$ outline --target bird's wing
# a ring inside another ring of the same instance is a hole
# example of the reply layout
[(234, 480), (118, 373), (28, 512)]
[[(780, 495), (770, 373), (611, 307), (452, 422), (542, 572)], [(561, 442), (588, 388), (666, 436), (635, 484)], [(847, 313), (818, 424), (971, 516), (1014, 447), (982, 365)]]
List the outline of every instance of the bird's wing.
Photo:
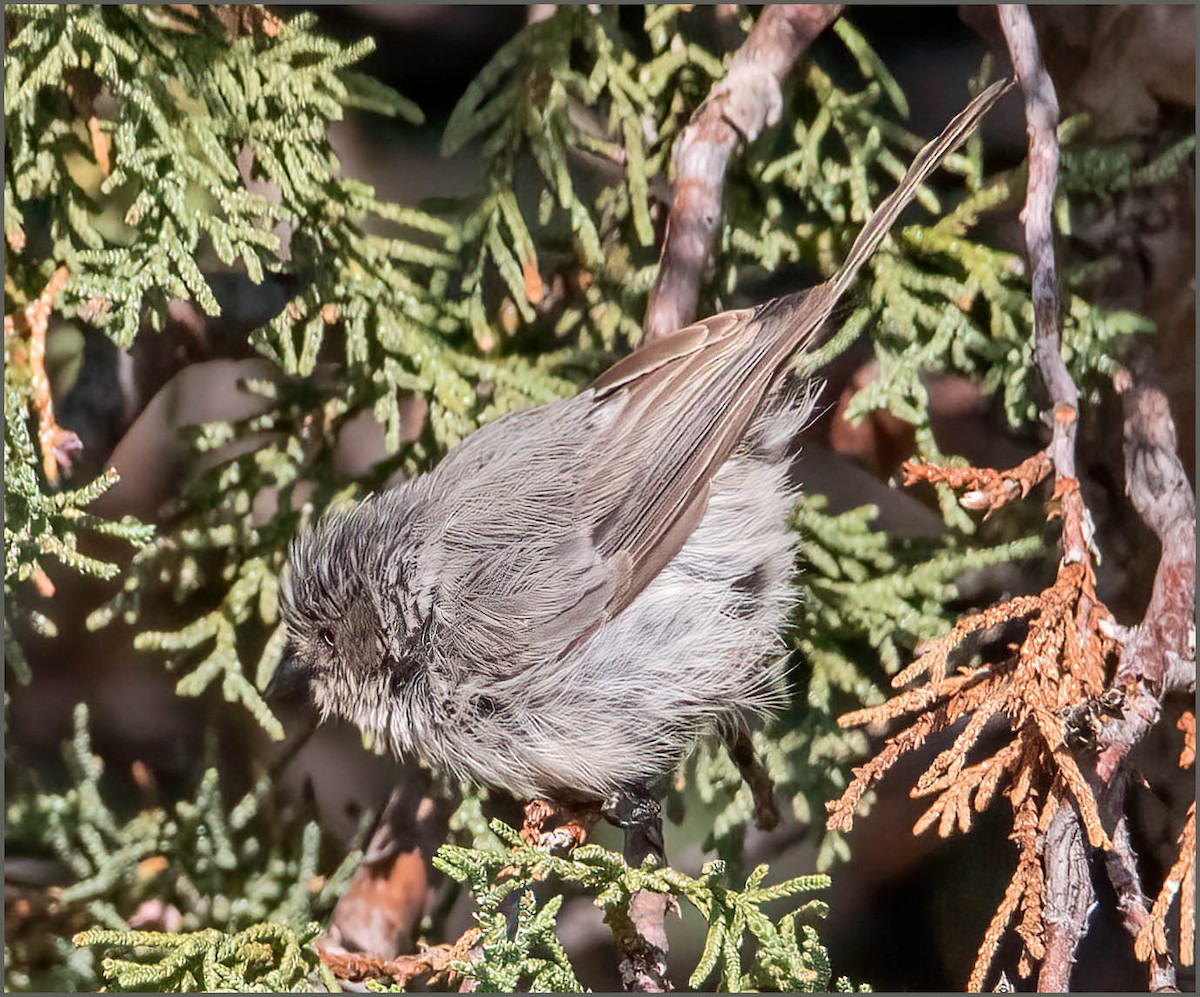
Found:
[(505, 418), (473, 435), (433, 473), (431, 526), (439, 535), (429, 543), (425, 576), (436, 581), (436, 600), (461, 653), (482, 660), (504, 655), (497, 670), (519, 671), (523, 663), (566, 651), (628, 605), (678, 552), (704, 515), (710, 484), (794, 355), (808, 347), (857, 273), (920, 186), (1008, 87), (1000, 82), (982, 93), (919, 153), (898, 188), (885, 199), (857, 237), (842, 268), (824, 284), (751, 308), (719, 314), (655, 341), (618, 362), (577, 397)]
[(617, 363), (592, 385), (593, 403), (613, 409), (596, 444), (597, 459), (580, 498), (584, 519), (592, 523), (594, 545), (614, 570), (614, 588), (606, 609), (611, 616), (620, 613), (677, 553), (703, 515), (711, 480), (744, 434), (761, 403), (794, 356), (808, 348), (842, 296), (920, 187), (1012, 84), (1001, 80), (980, 93), (917, 155), (898, 187), (882, 202), (856, 238), (841, 269), (824, 284), (748, 309), (720, 314), (655, 341)]
[(592, 404), (610, 411), (598, 422), (597, 456), (579, 496), (580, 517), (591, 525), (593, 543), (614, 572), (614, 587), (606, 608), (609, 616), (619, 613), (678, 552), (703, 516), (712, 479), (741, 439), (788, 357), (808, 346), (824, 318), (820, 310), (809, 320), (805, 292), (793, 297), (790, 310), (757, 308), (721, 313), (636, 351), (601, 376), (591, 389)]
[(704, 512), (709, 482), (743, 434), (770, 383), (770, 355), (782, 351), (775, 319), (759, 320), (762, 307), (718, 315), (623, 359), (582, 394), (541, 408), (508, 416), (474, 433), (430, 475), (419, 569), (409, 573), (430, 586), (421, 599), (439, 619), (442, 646), (502, 676), (519, 673), (525, 664), (566, 653), (626, 606), (680, 549)]
[(577, 515), (573, 499), (585, 485), (593, 414), (584, 396), (575, 396), (532, 410), (511, 414), (473, 433), (427, 477), (420, 542), (409, 575), (422, 590), (420, 598), (427, 610), (421, 620), (437, 632), (432, 642), (447, 659), (473, 662), (474, 672), (497, 683), (580, 642), (603, 621), (612, 586), (611, 571), (590, 540), (589, 530)]

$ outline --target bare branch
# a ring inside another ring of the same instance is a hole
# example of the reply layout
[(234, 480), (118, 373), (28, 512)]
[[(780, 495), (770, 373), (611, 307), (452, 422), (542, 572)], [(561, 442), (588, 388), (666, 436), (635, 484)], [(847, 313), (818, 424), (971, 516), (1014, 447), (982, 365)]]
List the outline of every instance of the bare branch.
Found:
[(1120, 377), (1117, 382), (1124, 401), (1126, 490), (1137, 512), (1156, 534), (1163, 548), (1144, 622), (1130, 637), (1118, 674), (1119, 680), (1142, 680), (1166, 692), (1195, 684), (1195, 641), (1193, 616), (1196, 566), (1195, 535), (1195, 499), (1178, 453), (1176, 431), (1167, 396), (1158, 389)]
[(1125, 693), (1121, 717), (1105, 724), (1100, 731), (1096, 772), (1100, 804), (1107, 820), (1115, 823), (1115, 853), (1105, 856), (1105, 866), (1115, 891), (1123, 923), (1135, 941), (1137, 954), (1149, 963), (1151, 989), (1175, 989), (1175, 968), (1164, 945), (1145, 943), (1166, 914), (1152, 909), (1141, 883), (1123, 811), (1128, 778), (1127, 756), (1161, 718), (1161, 698), (1169, 692), (1185, 689), (1195, 684), (1195, 635), (1192, 615), (1195, 591), (1195, 500), (1177, 451), (1176, 433), (1167, 398), (1161, 391), (1135, 382), (1123, 371), (1115, 380), (1124, 402), (1126, 490), (1136, 510), (1157, 535), (1163, 548), (1143, 622), (1129, 631), (1112, 687)]
[(657, 277), (648, 306), (644, 328), (646, 342), (668, 334), (690, 323), (695, 317), (700, 288), (711, 258), (721, 213), (724, 179), (730, 158), (739, 144), (752, 142), (765, 127), (778, 122), (782, 108), (780, 85), (804, 51), (841, 13), (845, 5), (835, 4), (768, 5), (746, 41), (731, 58), (727, 75), (716, 83), (681, 135), (674, 150), (673, 199)]
[(428, 905), (430, 858), (447, 836), (451, 806), (427, 794), (426, 778), (408, 778), (392, 793), (371, 838), (357, 873), (334, 910), (324, 944), (328, 951), (344, 954), (367, 953), (373, 959), (391, 959), (414, 951), (417, 932)]
[[(1056, 496), (1062, 501), (1062, 564), (1082, 563), (1090, 581), (1092, 572), (1093, 527), (1079, 488), (1075, 457), (1079, 395), (1061, 354), (1061, 326), (1053, 227), (1053, 207), (1059, 164), (1057, 133), (1059, 109), (1054, 85), (1043, 64), (1033, 23), (1026, 5), (998, 5), (1000, 23), (1024, 99), (1029, 145), (1027, 197), (1022, 216), (1030, 265), (1035, 332), (1035, 356), (1050, 399), (1051, 442), (1047, 450), (1053, 466)], [(1078, 944), (1085, 933), (1094, 895), (1076, 807), (1060, 807), (1047, 831), (1044, 842), (1046, 950), (1038, 981), (1039, 991), (1067, 991)], [(1077, 608), (1076, 623), (1083, 638), (1091, 625), (1091, 600), (1084, 585)]]
[[(1127, 777), (1123, 764), (1129, 752), (1159, 719), (1164, 692), (1194, 683), (1195, 502), (1177, 453), (1174, 427), (1165, 395), (1144, 387), (1134, 389), (1127, 375), (1117, 379), (1125, 401), (1126, 489), (1136, 509), (1161, 540), (1163, 551), (1144, 622), (1129, 632), (1112, 686), (1125, 694), (1122, 717), (1102, 725), (1094, 780), (1098, 805), (1115, 847), (1105, 853), (1105, 864), (1125, 927), (1135, 939), (1144, 934), (1150, 913), (1123, 810)], [(1081, 562), (1091, 568), (1093, 533), (1091, 519), (1079, 490), (1074, 457), (1079, 395), (1062, 358), (1052, 224), (1052, 207), (1058, 167), (1057, 129), (1058, 109), (1053, 84), (1042, 65), (1032, 24), (1025, 6), (1001, 6), (998, 15), (1025, 98), (1030, 148), (1028, 192), (1023, 218), (1031, 268), (1037, 361), (1050, 396), (1052, 436), (1049, 452), (1062, 505), (1064, 563)], [(1059, 811), (1045, 841), (1047, 940), (1039, 990), (1066, 990), (1078, 943), (1087, 929), (1083, 895), (1091, 896), (1087, 862), (1074, 809)], [(1173, 987), (1175, 973), (1168, 957), (1156, 952), (1150, 958), (1151, 983), (1157, 987)], [(1090, 625), (1090, 604), (1082, 599), (1078, 619), (1081, 631)]]
[(1195, 499), (1177, 451), (1175, 426), (1165, 394), (1154, 388), (1135, 383), (1123, 372), (1116, 381), (1124, 401), (1126, 490), (1135, 508), (1160, 539), (1162, 551), (1144, 621), (1128, 633), (1113, 685), (1126, 693), (1123, 718), (1104, 725), (1096, 773), (1104, 783), (1113, 784), (1119, 765), (1159, 718), (1161, 697), (1169, 692), (1187, 689), (1195, 684), (1195, 630), (1193, 617), (1196, 573)]
[(665, 930), (665, 915), (673, 900), (667, 895), (644, 890), (633, 893), (626, 913), (615, 909), (606, 915), (620, 954), (618, 966), (624, 989), (628, 992), (668, 992), (674, 989), (667, 975), (667, 959), (668, 943)]
[(1027, 199), (1022, 213), (1027, 251), (1030, 260), (1036, 360), (1050, 399), (1051, 442), (1048, 450), (1054, 469), (1056, 490), (1063, 498), (1063, 563), (1088, 562), (1092, 544), (1092, 523), (1079, 494), (1075, 455), (1079, 394), (1061, 354), (1061, 321), (1053, 229), (1053, 207), (1059, 164), (1057, 133), (1059, 110), (1054, 85), (1043, 65), (1033, 24), (1025, 5), (999, 5), (1000, 20), (1025, 103), (1029, 145)]
[(1045, 952), (1037, 982), (1039, 993), (1068, 992), (1077, 946), (1085, 933), (1090, 915), (1095, 905), (1095, 895), (1091, 882), (1086, 851), (1078, 812), (1073, 806), (1059, 806), (1046, 832), (1043, 848), (1047, 901), (1044, 906)]

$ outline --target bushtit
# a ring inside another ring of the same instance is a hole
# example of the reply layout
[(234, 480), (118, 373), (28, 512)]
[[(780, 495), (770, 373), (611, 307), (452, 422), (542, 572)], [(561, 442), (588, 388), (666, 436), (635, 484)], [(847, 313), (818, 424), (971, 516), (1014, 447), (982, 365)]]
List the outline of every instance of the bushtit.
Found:
[(698, 736), (744, 731), (748, 719), (784, 701), (780, 635), (793, 601), (793, 538), (786, 521), (797, 496), (789, 480), (790, 444), (811, 415), (814, 392), (786, 377), (793, 357), (809, 347), (839, 299), (915, 192), (1009, 86), (1001, 81), (982, 93), (919, 153), (904, 179), (864, 226), (840, 270), (825, 283), (760, 305), (714, 316), (631, 352), (576, 396), (499, 419), (475, 433), (430, 472), (371, 496), (350, 511), (328, 516), (294, 542), (281, 593), (288, 648), (267, 692), (306, 682), (322, 714), (340, 714), (435, 768), (530, 799), (600, 805), (619, 824), (657, 821), (653, 785), (674, 768)]

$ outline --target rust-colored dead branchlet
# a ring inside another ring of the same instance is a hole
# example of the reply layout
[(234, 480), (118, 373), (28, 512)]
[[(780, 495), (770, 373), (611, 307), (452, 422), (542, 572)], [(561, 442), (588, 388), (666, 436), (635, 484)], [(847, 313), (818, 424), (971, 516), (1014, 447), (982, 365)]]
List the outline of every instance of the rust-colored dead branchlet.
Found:
[[(1054, 812), (1064, 803), (1077, 808), (1087, 838), (1095, 848), (1111, 848), (1092, 790), (1066, 740), (1065, 714), (1103, 694), (1115, 645), (1109, 633), (1111, 616), (1096, 594), (1092, 561), (1063, 559), (1052, 585), (1035, 595), (1022, 595), (962, 618), (949, 632), (918, 647), (914, 661), (893, 678), (893, 686), (903, 690), (885, 703), (840, 717), (842, 726), (902, 724), (872, 759), (857, 769), (841, 798), (828, 804), (828, 828), (849, 831), (861, 796), (903, 756), (917, 750), (931, 735), (962, 726), (952, 744), (934, 758), (911, 790), (912, 797), (930, 797), (930, 805), (913, 828), (919, 834), (934, 826), (941, 837), (971, 829), (973, 814), (986, 810), (1000, 793), (1007, 797), (1014, 817), (1011, 837), (1018, 849), (1017, 867), (983, 939), (968, 986), (981, 991), (1002, 938), (1012, 925), (1022, 945), (1017, 974), (1026, 978), (1044, 954), (1044, 866), (1039, 848)], [(928, 464), (910, 465), (909, 480), (941, 481), (990, 496), (978, 509), (993, 508), (1027, 491), (1047, 474), (1034, 458), (1010, 473), (975, 469), (934, 469)], [(954, 667), (953, 658), (975, 636), (1004, 637), (1015, 629), (1024, 631), (1001, 662)], [(981, 757), (978, 749), (984, 731), (1003, 726), (1010, 736)], [(1059, 497), (1071, 502), (1075, 494), (1068, 485)]]
[(1190, 966), (1193, 962), (1195, 919), (1196, 814), (1194, 801), (1188, 812), (1187, 820), (1178, 840), (1179, 850), (1177, 859), (1170, 869), (1161, 889), (1152, 906), (1149, 917), (1135, 941), (1135, 953), (1140, 960), (1148, 961), (1154, 956), (1168, 954), (1167, 919), (1177, 897), (1179, 901), (1180, 922), (1179, 957), (1184, 966)]
[(1047, 452), (1042, 449), (1015, 467), (1005, 470), (970, 467), (946, 467), (918, 460), (910, 460), (903, 463), (904, 483), (907, 487), (923, 480), (932, 484), (944, 483), (961, 494), (958, 502), (966, 509), (984, 512), (985, 517), (1015, 499), (1027, 496), (1032, 489), (1048, 477), (1053, 469), (1051, 460)]
[(4, 333), (6, 341), (22, 333), (28, 333), (28, 351), (23, 358), (29, 367), (34, 406), (38, 415), (38, 440), (43, 459), (43, 468), (46, 478), (51, 482), (57, 482), (60, 468), (69, 468), (72, 456), (81, 449), (81, 444), (76, 434), (59, 426), (55, 418), (50, 384), (45, 365), (46, 342), (50, 319), (55, 299), (70, 276), (66, 267), (59, 267), (52, 276), (41, 294), (18, 312), (4, 316)]
[(455, 962), (467, 960), (480, 938), (480, 928), (470, 928), (455, 942), (426, 948), (416, 955), (401, 956), (393, 959), (382, 959), (358, 953), (344, 952), (318, 947), (321, 960), (340, 981), (359, 982), (370, 979), (389, 980), (402, 987), (422, 976), (427, 984), (448, 980)]

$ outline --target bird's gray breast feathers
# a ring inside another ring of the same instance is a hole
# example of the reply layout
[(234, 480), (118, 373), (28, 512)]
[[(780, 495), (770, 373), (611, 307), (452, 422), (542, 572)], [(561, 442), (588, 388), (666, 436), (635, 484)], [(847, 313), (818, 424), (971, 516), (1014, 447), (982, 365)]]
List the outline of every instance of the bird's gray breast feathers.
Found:
[[(812, 411), (809, 396), (781, 399), (759, 415), (732, 457), (714, 474), (696, 525), (655, 576), (614, 614), (612, 600), (620, 572), (596, 541), (598, 526), (613, 500), (583, 490), (606, 454), (594, 451), (605, 421), (623, 418), (623, 406), (599, 404), (589, 393), (481, 430), (422, 483), (422, 518), (432, 525), (410, 566), (402, 600), (427, 603), (429, 691), (441, 723), (417, 732), (405, 716), (394, 734), (435, 764), (530, 795), (560, 790), (602, 796), (657, 774), (677, 760), (697, 733), (779, 702), (779, 669), (770, 667), (790, 608), (792, 546), (786, 518), (796, 495), (788, 481), (788, 444)], [(649, 475), (659, 448), (644, 447), (642, 476), (627, 468), (619, 473), (631, 484)]]
[(377, 598), (391, 657), (409, 670), (407, 693), (360, 711), (359, 722), (387, 725), (398, 747), (415, 750), (435, 764), (526, 796), (551, 793), (600, 796), (646, 781), (675, 762), (696, 733), (771, 704), (780, 687), (775, 651), (790, 605), (792, 553), (786, 518), (795, 496), (789, 483), (786, 441), (798, 433), (811, 411), (811, 397), (778, 390), (793, 358), (810, 346), (844, 293), (921, 185), (1009, 87), (1002, 81), (984, 90), (917, 155), (902, 181), (861, 229), (840, 269), (827, 282), (759, 307), (716, 315), (632, 352), (576, 397), (502, 419), (474, 434), (433, 472), (374, 502), (363, 545), (378, 562), (366, 581), (387, 580)]

